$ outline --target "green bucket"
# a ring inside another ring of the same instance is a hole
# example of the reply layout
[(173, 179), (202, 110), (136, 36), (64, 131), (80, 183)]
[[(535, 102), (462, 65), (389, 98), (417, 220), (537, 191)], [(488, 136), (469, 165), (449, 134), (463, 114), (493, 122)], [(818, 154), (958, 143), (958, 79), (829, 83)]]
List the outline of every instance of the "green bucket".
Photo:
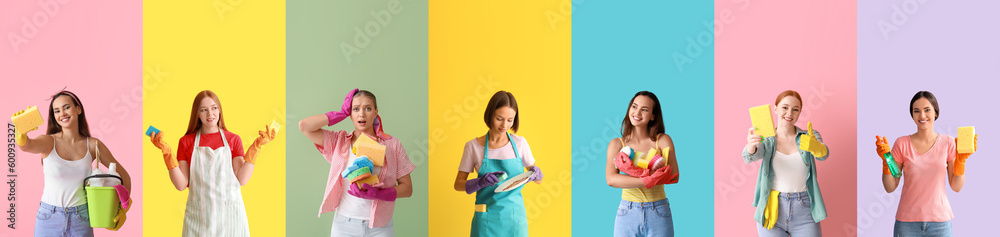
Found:
[(90, 221), (91, 227), (98, 228), (109, 228), (115, 226), (114, 218), (116, 217), (120, 207), (120, 200), (116, 190), (114, 187), (95, 187), (87, 186), (87, 181), (92, 178), (116, 178), (121, 181), (120, 177), (108, 174), (99, 174), (87, 177), (84, 181), (85, 191), (87, 198)]

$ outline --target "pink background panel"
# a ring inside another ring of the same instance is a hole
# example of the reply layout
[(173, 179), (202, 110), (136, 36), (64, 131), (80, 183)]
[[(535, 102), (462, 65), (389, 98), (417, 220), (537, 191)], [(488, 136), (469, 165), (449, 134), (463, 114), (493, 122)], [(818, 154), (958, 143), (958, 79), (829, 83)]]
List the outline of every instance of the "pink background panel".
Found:
[[(3, 36), (0, 45), (0, 77), (4, 88), (0, 95), (0, 111), (7, 122), (11, 113), (32, 105), (38, 106), (47, 120), (49, 103), (48, 97), (64, 87), (78, 95), (84, 104), (91, 133), (105, 144), (132, 176), (132, 197), (134, 201), (125, 226), (117, 233), (102, 229), (94, 230), (97, 236), (140, 236), (142, 228), (142, 175), (141, 144), (144, 140), (142, 136), (142, 89), (141, 1), (81, 1), (39, 0), (35, 1), (5, 1), (0, 4), (0, 32)], [(34, 222), (43, 186), (40, 155), (18, 152), (16, 166), (17, 181), (16, 192), (16, 229), (6, 228), (10, 221), (4, 220), (4, 228), (0, 228), (0, 236), (33, 236)], [(44, 125), (28, 135), (37, 136), (44, 133)], [(4, 168), (2, 173), (5, 177), (10, 172)], [(1, 204), (6, 206), (10, 203), (5, 200)]]
[(831, 154), (828, 160), (817, 163), (820, 186), (828, 212), (828, 218), (820, 222), (825, 236), (853, 236), (856, 229), (856, 72), (856, 3), (835, 1), (741, 1), (719, 0), (716, 4), (715, 155), (715, 232), (717, 236), (756, 236), (756, 223), (753, 218), (753, 197), (760, 161), (749, 164), (744, 163), (741, 155), (751, 123), (748, 111), (750, 107), (774, 103), (775, 98), (781, 91), (789, 89), (798, 91), (803, 97), (804, 109), (796, 125), (805, 129), (806, 122), (813, 122), (815, 129), (821, 132)]

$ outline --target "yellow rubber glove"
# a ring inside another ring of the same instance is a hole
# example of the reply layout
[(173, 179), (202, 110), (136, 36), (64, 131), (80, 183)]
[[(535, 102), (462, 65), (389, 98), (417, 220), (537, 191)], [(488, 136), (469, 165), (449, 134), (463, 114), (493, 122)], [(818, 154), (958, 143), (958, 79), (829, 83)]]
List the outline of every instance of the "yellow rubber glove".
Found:
[(30, 130), (25, 132), (26, 133), (15, 133), (15, 141), (18, 146), (23, 146), (25, 145), (28, 138), (27, 133), (28, 132), (32, 131), (37, 130), (37, 126), (36, 128)]
[[(15, 129), (15, 141), (18, 146), (24, 146), (26, 143), (28, 136), (27, 138), (27, 133), (38, 129), (38, 127), (35, 127), (31, 129), (26, 131), (22, 131)], [(17, 117), (17, 116), (22, 114), (25, 113), (25, 110), (21, 110), (12, 114), (11, 118)]]
[(244, 161), (253, 164), (255, 164), (256, 157), (258, 153), (262, 146), (268, 143), (274, 139), (277, 134), (277, 129), (272, 127), (271, 125), (266, 125), (264, 130), (259, 130), (259, 135), (248, 149), (244, 156)]
[[(956, 159), (954, 163), (954, 172), (952, 172), (956, 175), (964, 175), (966, 163), (966, 159), (968, 159), (972, 153), (958, 153), (956, 149)], [(977, 133), (974, 137), (974, 152), (977, 151), (978, 147), (978, 135)], [(956, 144), (957, 142), (957, 137), (956, 139)]]
[(163, 132), (159, 132), (153, 134), (150, 139), (154, 146), (160, 149), (164, 159), (164, 161), (168, 170), (171, 170), (179, 166), (178, 160), (174, 156), (172, 152), (172, 148), (163, 140)]
[(763, 226), (768, 229), (773, 228), (778, 218), (778, 208), (779, 204), (778, 203), (779, 197), (780, 192), (771, 189), (765, 208), (764, 213), (764, 221)]
[(117, 214), (114, 219), (115, 225), (116, 226), (107, 228), (105, 229), (113, 231), (118, 231), (123, 225), (125, 222), (127, 218), (126, 214), (130, 208), (130, 202), (129, 205), (125, 207), (120, 208)]
[(808, 151), (816, 157), (823, 157), (827, 155), (828, 151), (825, 145), (816, 139), (812, 126), (811, 122), (808, 123), (808, 134), (800, 136), (800, 145), (799, 149), (802, 150)]

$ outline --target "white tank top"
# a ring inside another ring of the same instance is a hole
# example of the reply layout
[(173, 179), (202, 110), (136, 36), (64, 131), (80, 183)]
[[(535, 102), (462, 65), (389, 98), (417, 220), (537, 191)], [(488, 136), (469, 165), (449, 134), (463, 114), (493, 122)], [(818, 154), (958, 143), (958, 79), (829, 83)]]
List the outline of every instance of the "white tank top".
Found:
[(69, 161), (62, 158), (57, 152), (55, 148), (55, 143), (57, 139), (53, 139), (53, 147), (48, 156), (43, 159), (43, 166), (44, 186), (41, 201), (47, 204), (59, 207), (76, 207), (87, 203), (85, 194), (83, 188), (83, 182), (85, 178), (91, 174), (93, 158), (89, 152), (89, 139), (88, 137), (87, 149), (87, 153), (82, 159), (74, 161)]
[(774, 175), (772, 189), (781, 192), (800, 192), (807, 191), (806, 181), (808, 172), (808, 168), (803, 161), (802, 158), (798, 152), (788, 155), (778, 152), (776, 148), (772, 160), (772, 164)]

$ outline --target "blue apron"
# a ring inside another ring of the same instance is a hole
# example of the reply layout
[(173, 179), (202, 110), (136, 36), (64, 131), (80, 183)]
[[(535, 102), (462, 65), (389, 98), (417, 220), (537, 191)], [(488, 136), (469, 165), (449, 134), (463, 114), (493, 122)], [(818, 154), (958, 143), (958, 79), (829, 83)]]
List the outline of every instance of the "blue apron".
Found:
[[(521, 192), (522, 186), (506, 192), (497, 193), (495, 190), (501, 182), (492, 186), (485, 187), (477, 192), (475, 204), (486, 204), (486, 212), (474, 212), (470, 236), (528, 236), (528, 230), (526, 212)], [(480, 178), (485, 174), (497, 171), (503, 171), (512, 178), (525, 172), (522, 160), (512, 139), (510, 134), (506, 134), (515, 153), (515, 159), (488, 159), (489, 149), (488, 134), (484, 151), (484, 158), (481, 166), (477, 173)]]

